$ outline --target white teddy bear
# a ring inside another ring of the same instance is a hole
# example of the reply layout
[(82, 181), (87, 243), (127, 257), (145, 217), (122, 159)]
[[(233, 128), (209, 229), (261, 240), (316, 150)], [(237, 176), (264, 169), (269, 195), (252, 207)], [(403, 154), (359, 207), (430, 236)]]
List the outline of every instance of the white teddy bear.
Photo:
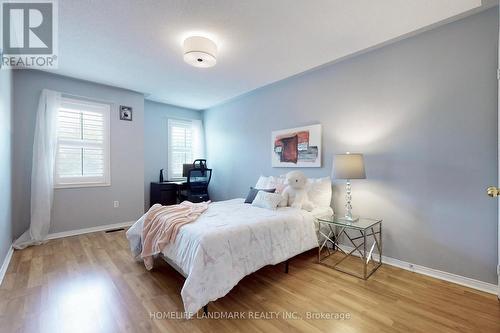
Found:
[(309, 201), (307, 188), (307, 184), (308, 178), (300, 171), (292, 171), (286, 174), (286, 182), (287, 186), (282, 193), (283, 199), (281, 206), (290, 206), (295, 208), (299, 208), (303, 209), (307, 211), (312, 211), (314, 207), (313, 203)]

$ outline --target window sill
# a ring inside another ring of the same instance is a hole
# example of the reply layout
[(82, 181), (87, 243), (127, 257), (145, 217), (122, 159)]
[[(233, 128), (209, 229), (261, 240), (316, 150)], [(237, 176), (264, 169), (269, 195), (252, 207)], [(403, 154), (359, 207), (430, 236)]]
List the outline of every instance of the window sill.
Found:
[(80, 184), (63, 184), (55, 185), (54, 188), (55, 190), (62, 189), (66, 189), (83, 188), (102, 187), (110, 187), (111, 185), (111, 183), (84, 183)]

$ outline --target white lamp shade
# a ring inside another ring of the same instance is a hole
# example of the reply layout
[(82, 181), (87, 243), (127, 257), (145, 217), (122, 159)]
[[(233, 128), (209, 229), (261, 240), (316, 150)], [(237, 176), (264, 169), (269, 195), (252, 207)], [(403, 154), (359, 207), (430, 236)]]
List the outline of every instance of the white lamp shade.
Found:
[(366, 177), (364, 163), (364, 159), (362, 154), (338, 154), (334, 156), (333, 166), (333, 179), (365, 179)]
[(199, 36), (193, 36), (188, 38), (184, 42), (184, 61), (189, 64), (196, 67), (206, 68), (215, 66), (216, 62), (217, 50), (217, 45), (211, 40), (207, 38)]

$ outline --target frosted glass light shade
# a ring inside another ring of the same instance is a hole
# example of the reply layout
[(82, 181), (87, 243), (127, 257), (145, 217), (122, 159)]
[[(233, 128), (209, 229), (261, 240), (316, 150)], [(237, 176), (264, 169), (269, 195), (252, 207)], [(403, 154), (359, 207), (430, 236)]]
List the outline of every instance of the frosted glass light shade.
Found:
[(366, 177), (364, 163), (364, 159), (362, 154), (338, 154), (334, 156), (333, 179), (365, 179)]
[(184, 61), (189, 64), (196, 67), (206, 68), (215, 66), (216, 62), (217, 50), (217, 45), (211, 40), (207, 38), (199, 36), (193, 36), (186, 39), (183, 44), (184, 52)]

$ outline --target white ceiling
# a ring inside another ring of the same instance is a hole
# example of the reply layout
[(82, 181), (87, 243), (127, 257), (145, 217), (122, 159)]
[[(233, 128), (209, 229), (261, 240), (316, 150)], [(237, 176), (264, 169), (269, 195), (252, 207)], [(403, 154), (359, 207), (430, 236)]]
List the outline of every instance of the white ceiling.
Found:
[[(250, 0), (162, 0), (59, 0), (59, 68), (56, 73), (142, 92), (150, 99), (195, 109), (204, 109), (260, 87), (350, 55), (481, 7), (481, 0)], [(190, 67), (182, 61), (182, 39), (196, 32), (211, 36), (219, 45), (218, 63), (214, 68), (204, 69)]]

